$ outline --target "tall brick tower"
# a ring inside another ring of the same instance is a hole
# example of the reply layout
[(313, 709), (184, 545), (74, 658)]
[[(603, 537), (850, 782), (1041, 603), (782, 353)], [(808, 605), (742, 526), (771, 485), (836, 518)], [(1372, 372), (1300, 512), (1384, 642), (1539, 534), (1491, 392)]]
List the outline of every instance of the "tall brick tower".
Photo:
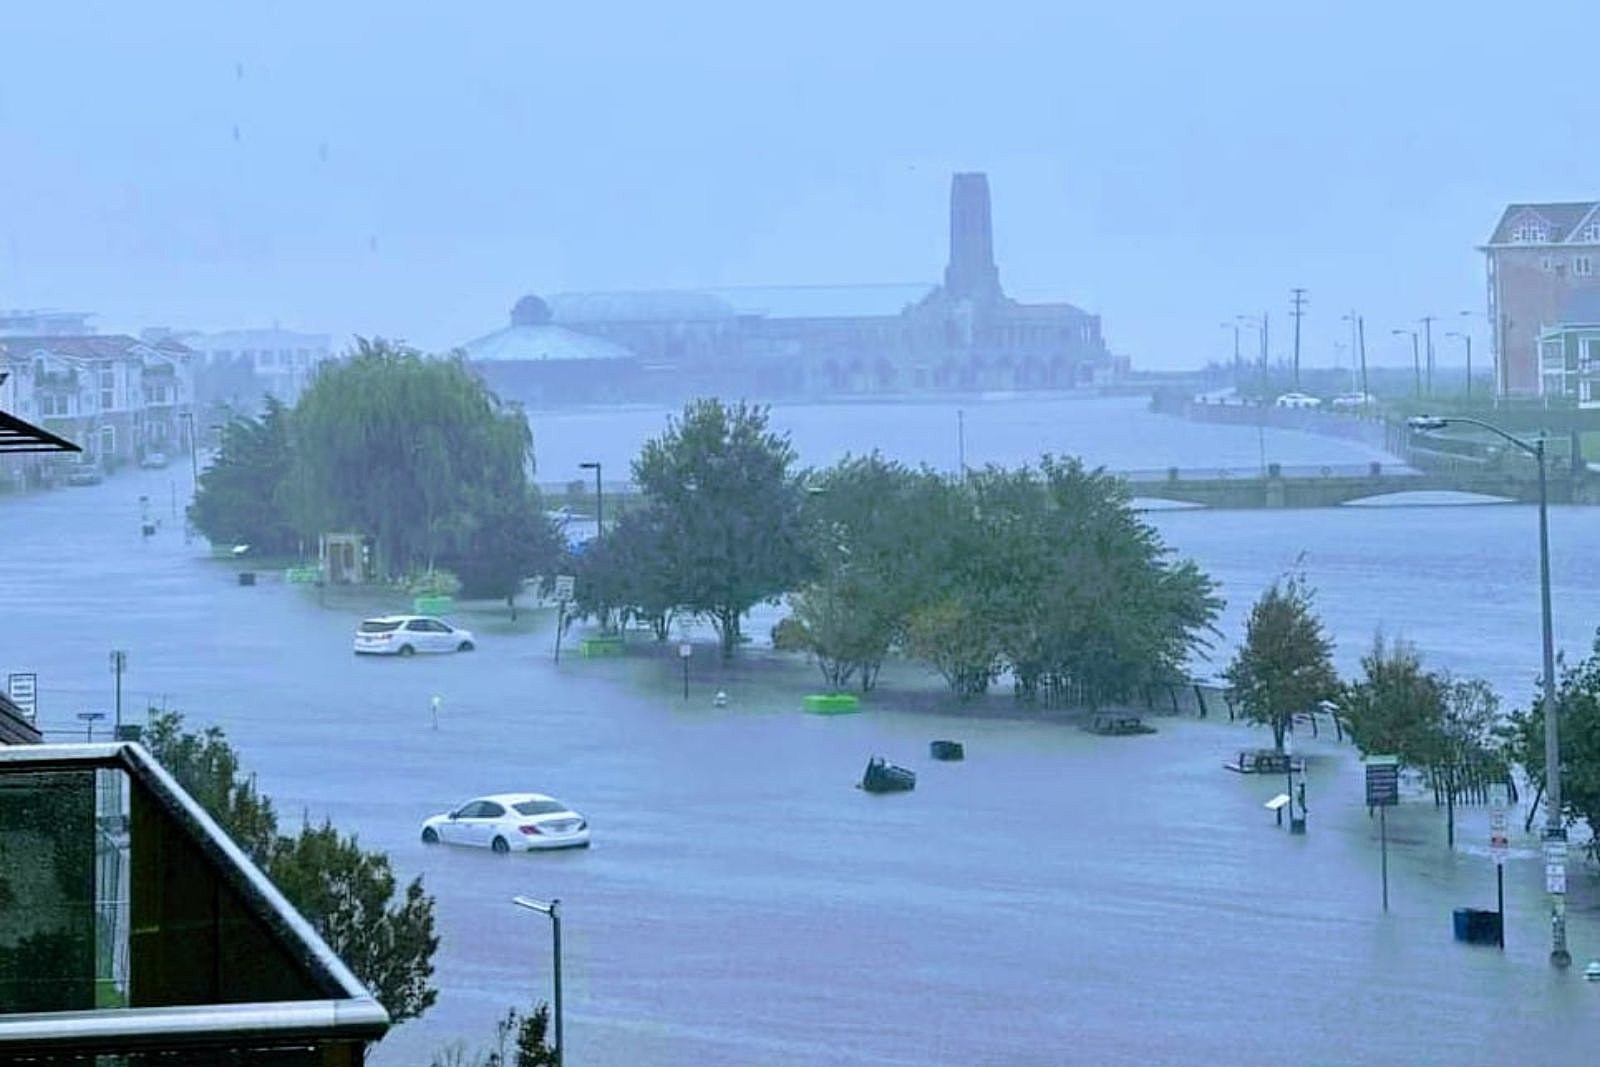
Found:
[(954, 299), (969, 298), (981, 303), (997, 300), (1001, 294), (997, 268), (994, 259), (989, 189), (986, 174), (978, 173), (956, 173), (952, 179), (950, 207), (950, 255), (945, 274), (944, 288), (947, 296)]

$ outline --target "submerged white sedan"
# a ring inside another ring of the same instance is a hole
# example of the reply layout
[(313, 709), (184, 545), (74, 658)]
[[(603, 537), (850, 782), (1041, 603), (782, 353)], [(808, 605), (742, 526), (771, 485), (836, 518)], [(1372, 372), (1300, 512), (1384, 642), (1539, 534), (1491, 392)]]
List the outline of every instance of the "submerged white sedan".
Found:
[(453, 811), (432, 816), (423, 823), (420, 839), (426, 844), (441, 843), (488, 848), (497, 853), (581, 847), (589, 847), (590, 835), (587, 821), (561, 801), (547, 795), (535, 793), (512, 793), (485, 796), (469, 801)]

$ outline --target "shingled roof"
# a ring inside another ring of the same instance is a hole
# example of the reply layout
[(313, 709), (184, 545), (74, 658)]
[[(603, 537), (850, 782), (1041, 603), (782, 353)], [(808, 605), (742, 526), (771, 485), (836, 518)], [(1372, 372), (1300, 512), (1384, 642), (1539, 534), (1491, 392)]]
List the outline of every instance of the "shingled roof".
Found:
[(1488, 241), (1489, 245), (1513, 244), (1512, 235), (1515, 225), (1526, 215), (1532, 215), (1543, 221), (1550, 230), (1548, 243), (1557, 244), (1566, 242), (1582, 224), (1600, 209), (1600, 201), (1511, 204), (1505, 210)]

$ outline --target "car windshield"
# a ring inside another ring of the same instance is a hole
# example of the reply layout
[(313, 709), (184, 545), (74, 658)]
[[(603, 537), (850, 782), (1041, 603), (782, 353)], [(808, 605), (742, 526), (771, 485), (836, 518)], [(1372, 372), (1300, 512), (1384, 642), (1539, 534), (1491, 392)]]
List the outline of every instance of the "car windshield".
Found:
[(546, 799), (544, 800), (531, 800), (517, 803), (511, 806), (520, 814), (527, 816), (531, 816), (564, 812), (569, 810), (565, 805), (558, 801)]
[(361, 623), (358, 632), (372, 634), (393, 632), (400, 624), (395, 621), (379, 620), (368, 620)]

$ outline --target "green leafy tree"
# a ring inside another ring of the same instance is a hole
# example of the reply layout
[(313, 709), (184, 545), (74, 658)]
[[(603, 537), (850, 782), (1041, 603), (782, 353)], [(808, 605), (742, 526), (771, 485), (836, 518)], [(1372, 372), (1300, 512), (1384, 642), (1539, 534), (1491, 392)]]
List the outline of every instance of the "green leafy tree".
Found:
[(1441, 696), (1438, 716), (1425, 738), (1421, 756), (1427, 777), (1447, 809), (1447, 844), (1453, 849), (1456, 805), (1463, 796), (1484, 786), (1488, 781), (1507, 778), (1508, 764), (1496, 732), (1500, 720), (1498, 697), (1486, 682), (1476, 679), (1457, 679), (1442, 673), (1434, 677)]
[(912, 611), (908, 626), (907, 645), (914, 656), (931, 664), (946, 681), (957, 698), (964, 701), (983, 695), (1001, 671), (1000, 651), (992, 628), (984, 617), (969, 604), (957, 599), (947, 599)]
[(505, 407), (460, 358), (429, 358), (414, 349), (381, 340), (360, 339), (352, 358), (323, 367), (296, 405), (293, 484), (302, 527), (309, 530), (355, 529), (375, 537), (380, 567), (389, 575), (432, 569), (437, 560), (481, 530), (485, 520), (493, 527), (494, 511), (481, 521), (473, 513), (487, 501), (524, 498), (531, 461), (531, 431), (519, 409)]
[(563, 549), (556, 526), (546, 513), (538, 489), (527, 486), (501, 494), (487, 494), (469, 504), (464, 523), (455, 543), (441, 561), (460, 579), (462, 595), (473, 598), (504, 599), (516, 618), (516, 597), (529, 577), (552, 574)]
[(1452, 678), (1448, 673), (1426, 671), (1413, 647), (1401, 641), (1386, 645), (1380, 634), (1362, 660), (1363, 678), (1348, 687), (1342, 699), (1340, 713), (1350, 728), (1352, 738), (1363, 755), (1385, 754), (1396, 756), (1402, 765), (1419, 769), (1434, 788), (1437, 802), (1442, 802), (1447, 811), (1447, 843), (1453, 848), (1456, 804), (1464, 797), (1485, 788), (1488, 782), (1506, 777), (1507, 763), (1496, 728), (1499, 721), (1497, 696), (1484, 681)]
[(723, 658), (731, 658), (740, 641), (742, 616), (757, 603), (771, 602), (796, 587), (807, 576), (802, 491), (793, 470), (796, 455), (787, 437), (770, 431), (767, 409), (706, 399), (690, 403), (661, 436), (647, 442), (633, 465), (634, 479), (648, 499), (658, 540), (652, 558), (657, 566), (676, 576), (665, 584), (678, 592), (679, 608), (711, 619), (719, 635)]
[(556, 1051), (548, 1042), (551, 1016), (549, 1006), (541, 1001), (527, 1014), (512, 1008), (496, 1025), (495, 1044), (486, 1054), (471, 1055), (458, 1043), (436, 1054), (429, 1067), (555, 1067), (560, 1061)]
[(1276, 749), (1282, 752), (1284, 737), (1295, 714), (1316, 708), (1322, 702), (1339, 696), (1340, 685), (1332, 661), (1333, 645), (1315, 612), (1313, 593), (1299, 574), (1274, 583), (1253, 606), (1247, 625), (1245, 641), (1224, 674), (1247, 720), (1271, 727)]
[(214, 726), (197, 733), (185, 730), (182, 714), (149, 708), (149, 724), (143, 733), (143, 745), (258, 866), (265, 870), (278, 839), (278, 823), (272, 802), (257, 791), (253, 777), (244, 774), (237, 754), (220, 729)]
[(1433, 734), (1442, 717), (1443, 696), (1437, 676), (1426, 671), (1413, 645), (1402, 641), (1387, 642), (1381, 633), (1375, 636), (1372, 648), (1361, 659), (1362, 677), (1348, 687), (1340, 699), (1340, 714), (1362, 756), (1395, 755), (1403, 766), (1422, 768), (1433, 755)]
[(683, 575), (682, 561), (668, 555), (662, 512), (652, 508), (641, 508), (623, 513), (602, 538), (591, 539), (572, 564), (575, 581), (573, 618), (596, 618), (604, 629), (614, 617), (620, 626), (636, 619), (648, 625), (658, 641), (665, 641), (684, 596), (679, 585)]
[[(1596, 634), (1590, 655), (1575, 665), (1561, 665), (1554, 700), (1560, 728), (1562, 817), (1568, 825), (1583, 820), (1592, 830), (1600, 824), (1600, 630)], [(1547, 770), (1544, 754), (1546, 713), (1543, 698), (1536, 698), (1528, 709), (1520, 709), (1509, 715), (1503, 731), (1508, 759), (1522, 767), (1541, 795), (1545, 794)], [(1600, 834), (1587, 845), (1595, 859), (1600, 859)]]
[(826, 680), (837, 689), (857, 678), (863, 690), (871, 690), (887, 654), (906, 643), (911, 612), (939, 595), (946, 584), (950, 554), (948, 509), (952, 495), (942, 478), (926, 470), (915, 471), (876, 455), (848, 458), (809, 477), (807, 540), (815, 579), (790, 599), (799, 646), (814, 656)]
[(436, 1001), (437, 991), (431, 986), (432, 957), (440, 941), (434, 930), (434, 900), (423, 891), (420, 878), (411, 880), (395, 900), (398, 887), (386, 853), (362, 850), (355, 836), (343, 836), (328, 823), (303, 826), (297, 836), (278, 839), (267, 866), (267, 873), (292, 904), (304, 914), (328, 944), (385, 1006), (395, 1024), (420, 1015)]
[(395, 1023), (418, 1016), (434, 1003), (437, 994), (430, 984), (438, 938), (434, 931), (434, 902), (416, 878), (400, 893), (386, 854), (362, 850), (354, 837), (343, 837), (330, 825), (304, 826), (295, 837), (280, 836), (270, 800), (257, 793), (253, 781), (242, 774), (238, 755), (215, 726), (197, 734), (186, 731), (180, 714), (153, 709), (144, 740), (152, 754), (260, 867), (387, 1010)]
[(189, 517), (198, 530), (216, 545), (249, 544), (258, 551), (269, 554), (297, 553), (304, 542), (293, 522), (292, 503), (286, 488), (292, 464), (292, 413), (270, 395), (260, 418), (236, 417), (222, 428), (220, 450), (211, 464), (201, 473), (194, 503), (189, 507)]

